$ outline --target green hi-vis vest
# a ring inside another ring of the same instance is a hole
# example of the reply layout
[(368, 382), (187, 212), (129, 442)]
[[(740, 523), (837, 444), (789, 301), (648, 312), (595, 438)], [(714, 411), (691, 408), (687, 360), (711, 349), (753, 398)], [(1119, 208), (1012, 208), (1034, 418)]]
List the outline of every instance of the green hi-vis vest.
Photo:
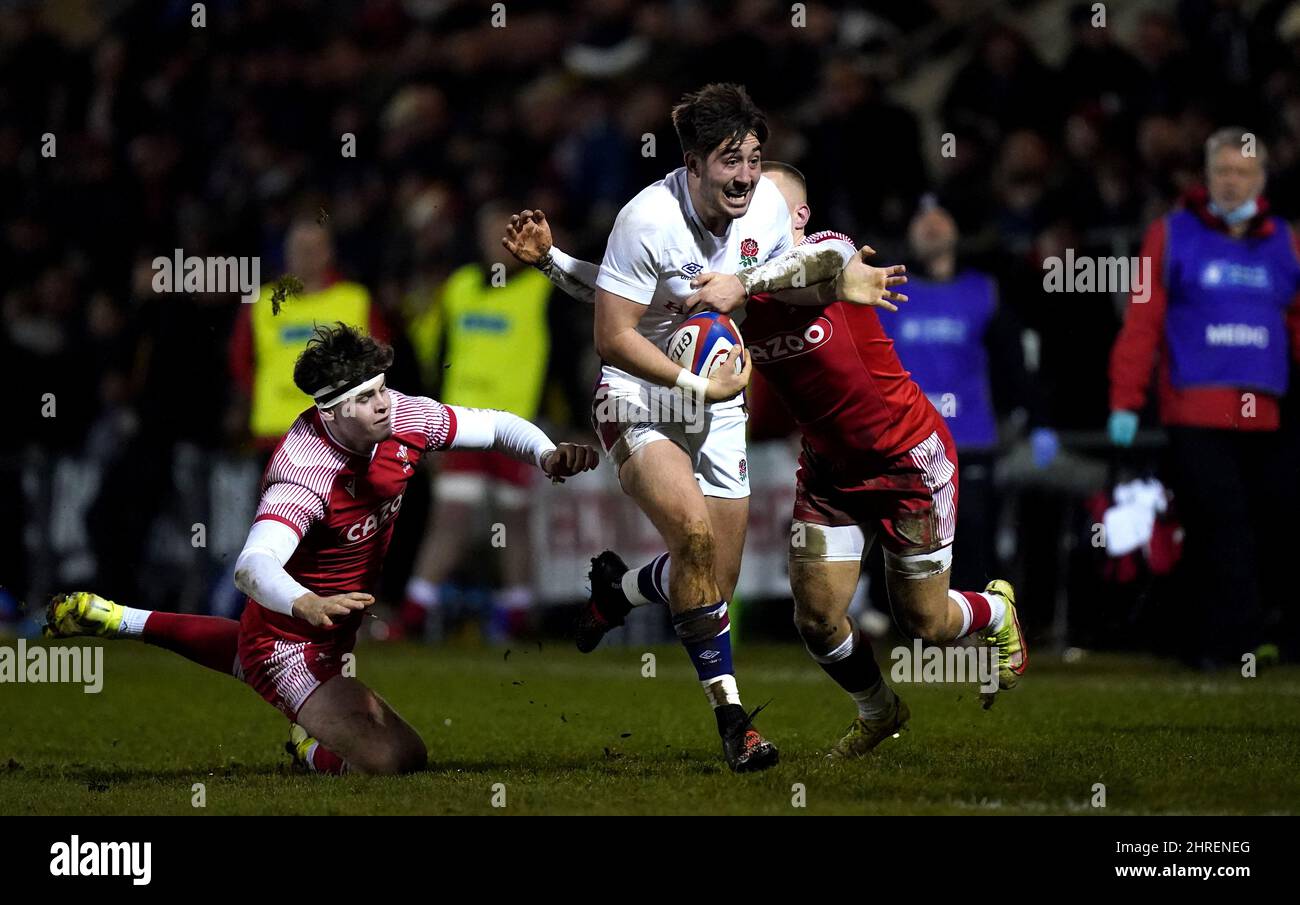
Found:
[(477, 264), (463, 266), (452, 273), (442, 290), (442, 317), (446, 332), (445, 356), (448, 364), (440, 397), (442, 402), (464, 406), (505, 410), (530, 420), (536, 416), (545, 380), (548, 350), (547, 303), (552, 289), (548, 279), (532, 267), (515, 273), (503, 287), (493, 286), (488, 279), (489, 272)]
[(264, 286), (251, 314), (254, 357), (254, 376), (250, 415), (250, 431), (255, 438), (278, 438), (286, 432), (300, 413), (312, 404), (311, 397), (299, 390), (293, 382), (293, 368), (317, 325), (331, 325), (338, 321), (358, 327), (364, 332), (369, 333), (370, 299), (368, 291), (361, 285), (350, 282), (338, 282), (321, 291), (288, 297), (277, 316), (273, 314), (270, 299), (271, 286)]

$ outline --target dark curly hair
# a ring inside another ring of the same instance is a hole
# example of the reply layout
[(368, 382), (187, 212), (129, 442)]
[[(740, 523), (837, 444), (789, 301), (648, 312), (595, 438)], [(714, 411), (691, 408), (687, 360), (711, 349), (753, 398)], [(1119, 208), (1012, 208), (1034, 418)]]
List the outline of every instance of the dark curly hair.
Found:
[(320, 390), (343, 381), (350, 383), (358, 382), (389, 369), (393, 363), (394, 353), (390, 345), (380, 342), (356, 328), (341, 321), (332, 326), (316, 325), (314, 334), (295, 363), (293, 379), (296, 386), (309, 395), (313, 395)]
[(755, 134), (760, 143), (767, 141), (768, 129), (766, 116), (754, 103), (743, 86), (729, 83), (711, 83), (696, 91), (685, 95), (672, 111), (672, 122), (677, 132), (683, 153), (694, 153), (703, 158), (726, 141), (728, 147), (739, 145), (751, 131)]

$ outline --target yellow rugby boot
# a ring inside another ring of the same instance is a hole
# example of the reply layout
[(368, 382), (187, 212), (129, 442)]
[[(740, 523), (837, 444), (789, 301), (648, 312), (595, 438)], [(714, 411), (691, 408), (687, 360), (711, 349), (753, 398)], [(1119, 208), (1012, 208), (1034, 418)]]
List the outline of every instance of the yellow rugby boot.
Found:
[(980, 640), (998, 649), (998, 668), (999, 690), (1008, 690), (1016, 687), (1029, 662), (1027, 643), (1018, 620), (1014, 588), (1010, 582), (1000, 579), (994, 579), (985, 586), (984, 593), (1000, 595), (1005, 600), (1006, 611), (1001, 628), (994, 631), (991, 627), (981, 634)]
[(285, 744), (285, 750), (291, 757), (295, 768), (310, 772), (312, 769), (307, 759), (311, 747), (316, 743), (316, 739), (312, 738), (303, 727), (296, 723), (291, 723), (291, 727), (289, 739)]
[(80, 636), (93, 636), (113, 639), (118, 633), (124, 613), (124, 606), (90, 592), (80, 591), (54, 596), (47, 606), (43, 635), (47, 638), (62, 638)]
[(880, 718), (869, 720), (859, 717), (854, 720), (845, 736), (835, 744), (827, 755), (829, 759), (847, 759), (861, 757), (867, 754), (887, 738), (896, 737), (905, 729), (910, 717), (909, 707), (896, 694), (891, 712)]

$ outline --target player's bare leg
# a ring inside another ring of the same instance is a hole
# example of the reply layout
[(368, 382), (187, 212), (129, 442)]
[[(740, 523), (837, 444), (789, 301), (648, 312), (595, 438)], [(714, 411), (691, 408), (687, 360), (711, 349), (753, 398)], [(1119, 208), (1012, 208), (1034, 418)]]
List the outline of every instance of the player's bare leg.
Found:
[[(789, 572), (795, 604), (794, 623), (810, 655), (853, 700), (858, 712), (846, 735), (829, 751), (832, 758), (860, 757), (904, 728), (911, 715), (905, 703), (886, 685), (867, 638), (847, 615), (859, 578), (864, 535), (857, 528), (828, 528), (798, 521), (790, 539)], [(850, 545), (842, 552), (835, 551), (835, 540), (849, 534)]]
[[(961, 606), (950, 594), (949, 583), (951, 569), (946, 569), (935, 575), (910, 577), (892, 569), (886, 565), (886, 583), (890, 601), (900, 626), (907, 634), (932, 644), (944, 644), (958, 639), (970, 633), (972, 620), (968, 620), (966, 615), (971, 603), (963, 599)], [(1000, 604), (986, 601), (976, 601), (976, 605), (983, 603), (991, 610)], [(994, 614), (990, 613), (983, 621), (993, 618)]]
[[(592, 598), (579, 617), (577, 628), (577, 644), (580, 651), (586, 653), (594, 649), (607, 631), (624, 623), (627, 614), (633, 607), (650, 604), (667, 605), (671, 572), (671, 554), (663, 552), (642, 567), (632, 569), (613, 551), (606, 550), (593, 559), (590, 574)], [(734, 594), (740, 571), (749, 510), (748, 497), (736, 499), (706, 496), (705, 501), (714, 538), (714, 575), (721, 599), (730, 600)]]
[(633, 498), (664, 539), (674, 563), (669, 579), (669, 607), (674, 615), (717, 603), (721, 598), (714, 571), (715, 542), (706, 501), (699, 489), (688, 454), (671, 441), (657, 441), (649, 444), (636, 451), (622, 466), (619, 476), (623, 491)]
[[(991, 580), (982, 593), (949, 589), (951, 566), (926, 553), (899, 557), (886, 551), (886, 580), (890, 601), (900, 625), (912, 635), (930, 643), (943, 644), (972, 636), (998, 649), (999, 688), (1006, 690), (1015, 687), (1028, 664), (1028, 650), (1018, 620), (1013, 586), (1004, 580)], [(988, 707), (993, 698), (985, 696), (984, 701)]]
[(804, 560), (791, 556), (789, 566), (791, 588), (794, 599), (794, 622), (801, 639), (815, 659), (832, 651), (845, 642), (853, 633), (852, 623), (848, 616), (848, 609), (860, 576), (860, 565), (855, 562), (832, 562)]
[(706, 496), (705, 501), (714, 538), (714, 575), (722, 600), (732, 600), (740, 572), (748, 523), (749, 503), (748, 497), (736, 499)]
[[(427, 750), (418, 733), (395, 712), (379, 695), (354, 677), (336, 676), (327, 681), (304, 702), (297, 715), (297, 723), (313, 738), (352, 772), (387, 775), (408, 773), (423, 769), (427, 763)], [(321, 772), (343, 772), (339, 770), (321, 769)]]
[[(726, 599), (722, 595), (715, 573), (717, 539), (712, 528), (709, 506), (698, 485), (689, 455), (672, 441), (660, 440), (639, 448), (622, 465), (619, 476), (624, 492), (633, 498), (663, 537), (673, 564), (669, 574), (668, 603), (678, 635), (696, 667), (697, 674), (714, 711), (728, 764), (736, 772), (763, 769), (777, 762), (777, 750), (751, 727), (752, 715), (744, 712), (733, 672)], [(729, 536), (724, 539), (731, 546), (736, 538)]]

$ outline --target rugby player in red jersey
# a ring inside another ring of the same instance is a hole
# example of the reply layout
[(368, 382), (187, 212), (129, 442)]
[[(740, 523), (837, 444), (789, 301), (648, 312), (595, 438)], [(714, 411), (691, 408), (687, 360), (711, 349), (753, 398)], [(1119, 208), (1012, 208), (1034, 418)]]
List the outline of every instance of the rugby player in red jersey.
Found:
[[(812, 657), (858, 703), (858, 717), (831, 753), (836, 756), (861, 756), (906, 724), (910, 711), (884, 682), (866, 639), (847, 615), (863, 556), (878, 534), (882, 539), (890, 599), (905, 630), (930, 643), (947, 643), (972, 635), (997, 648), (999, 687), (1014, 688), (1027, 663), (1027, 650), (1016, 615), (1012, 585), (995, 579), (981, 592), (950, 590), (949, 580), (957, 507), (957, 451), (945, 423), (903, 367), (873, 307), (897, 310), (891, 302), (907, 300), (891, 288), (903, 283), (902, 267), (869, 267), (847, 237), (834, 231), (804, 235), (810, 215), (803, 176), (791, 166), (769, 161), (763, 164), (764, 176), (777, 184), (791, 209), (794, 244), (833, 243), (847, 245), (850, 263), (832, 284), (764, 294), (762, 265), (736, 275), (702, 274), (690, 302), (730, 313), (745, 305), (744, 336), (755, 367), (794, 416), (803, 437), (790, 548), (790, 570), (796, 625)], [(636, 605), (662, 602), (670, 558), (663, 553), (641, 568), (629, 570), (611, 550), (593, 559), (591, 599), (578, 619), (579, 649), (589, 650)], [(595, 268), (555, 250), (542, 213), (526, 211), (510, 219), (506, 248), (549, 274), (559, 287), (581, 298)]]
[(405, 490), (424, 452), (446, 449), (492, 449), (533, 464), (557, 482), (598, 465), (598, 454), (591, 446), (552, 443), (538, 427), (508, 412), (448, 406), (427, 397), (408, 396), (386, 387), (385, 373), (393, 361), (393, 348), (342, 324), (318, 328), (294, 367), (294, 383), (316, 402), (300, 415), (277, 446), (263, 476), (257, 514), (236, 565), (235, 584), (247, 597), (241, 620), (138, 610), (83, 591), (57, 597), (48, 606), (46, 634), (51, 637), (82, 635), (143, 640), (245, 681), (292, 721), (290, 749), (300, 764), (315, 772), (394, 774), (423, 769), (428, 755), (421, 737), (376, 693), (353, 676), (352, 651), (365, 608), (371, 605)]

